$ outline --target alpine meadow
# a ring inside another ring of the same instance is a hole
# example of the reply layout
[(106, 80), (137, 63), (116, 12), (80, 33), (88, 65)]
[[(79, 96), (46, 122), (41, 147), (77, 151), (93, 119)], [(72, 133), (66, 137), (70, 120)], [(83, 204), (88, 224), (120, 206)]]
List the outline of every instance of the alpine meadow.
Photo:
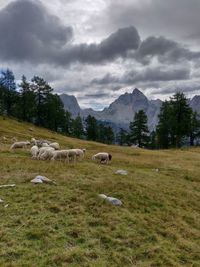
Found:
[[(137, 148), (108, 145), (66, 137), (45, 129), (34, 126), (30, 124), (0, 117), (0, 134), (6, 136), (6, 140), (2, 141), (0, 146), (1, 178), (1, 184), (13, 184), (17, 186), (10, 188), (0, 188), (0, 197), (4, 202), (0, 204), (1, 219), (0, 228), (0, 266), (99, 266), (199, 266), (200, 256), (199, 252), (200, 244), (199, 236), (200, 226), (200, 205), (199, 201), (200, 191), (199, 183), (200, 179), (200, 148), (188, 148), (164, 150), (148, 150)], [(9, 151), (13, 136), (19, 140), (29, 140), (34, 136), (59, 142), (62, 148), (69, 148), (82, 147), (86, 148), (86, 154), (83, 160), (68, 164), (61, 161), (44, 161), (31, 159), (30, 149)], [(106, 151), (112, 154), (113, 158), (110, 164), (99, 164), (91, 160), (92, 155), (100, 151)], [(46, 176), (56, 182), (56, 184), (33, 184), (29, 181), (39, 174)], [(102, 193), (122, 200), (122, 206), (114, 206), (97, 196)], [(124, 169), (128, 171), (128, 175), (114, 174), (119, 169)]]

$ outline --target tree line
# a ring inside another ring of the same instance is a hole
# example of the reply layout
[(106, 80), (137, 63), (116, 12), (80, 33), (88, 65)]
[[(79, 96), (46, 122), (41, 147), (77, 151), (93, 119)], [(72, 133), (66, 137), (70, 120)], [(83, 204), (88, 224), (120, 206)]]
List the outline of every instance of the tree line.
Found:
[(59, 132), (68, 136), (100, 142), (108, 144), (117, 143), (121, 145), (134, 145), (151, 149), (155, 149), (179, 147), (187, 144), (193, 146), (200, 136), (200, 122), (199, 115), (190, 107), (184, 94), (179, 92), (174, 94), (168, 101), (163, 102), (160, 111), (158, 118), (158, 125), (151, 133), (148, 128), (148, 121), (146, 113), (142, 110), (136, 112), (132, 122), (130, 122), (129, 131), (121, 128), (116, 137), (111, 126), (107, 126), (103, 123), (96, 120), (96, 118), (90, 115), (85, 119), (81, 118), (80, 113), (76, 118), (72, 118), (70, 112), (65, 110), (59, 95), (53, 93), (53, 89), (42, 77), (34, 76), (31, 81), (27, 81), (26, 77), (22, 76), (20, 84), (16, 84), (14, 75), (12, 71), (8, 69), (0, 72), (0, 114), (6, 116), (17, 118), (18, 120), (30, 122), (38, 126), (44, 127), (54, 131)]
[(108, 144), (113, 144), (115, 137), (112, 129), (109, 125), (108, 127), (99, 122), (93, 117), (89, 115), (84, 121), (79, 114), (76, 118), (73, 119), (69, 111), (65, 111), (64, 106), (58, 94), (53, 94), (53, 89), (42, 77), (34, 76), (30, 82), (23, 75), (20, 84), (16, 84), (14, 75), (11, 70), (8, 69), (0, 72), (0, 114), (6, 116), (15, 118), (21, 121), (30, 122), (38, 126), (44, 127), (54, 131), (59, 132), (68, 136), (90, 140), (92, 140)]
[(133, 122), (130, 122), (129, 131), (121, 129), (118, 135), (118, 141), (120, 145), (126, 144), (129, 145), (134, 144), (138, 146), (153, 149), (159, 149), (178, 148), (184, 146), (182, 145), (192, 146), (197, 143), (200, 136), (200, 119), (198, 114), (192, 110), (189, 104), (187, 99), (183, 93), (177, 92), (167, 101), (163, 102), (161, 106), (160, 113), (158, 116), (158, 123), (156, 129), (151, 132), (150, 133), (147, 124), (147, 117), (146, 113), (142, 110), (136, 111)]

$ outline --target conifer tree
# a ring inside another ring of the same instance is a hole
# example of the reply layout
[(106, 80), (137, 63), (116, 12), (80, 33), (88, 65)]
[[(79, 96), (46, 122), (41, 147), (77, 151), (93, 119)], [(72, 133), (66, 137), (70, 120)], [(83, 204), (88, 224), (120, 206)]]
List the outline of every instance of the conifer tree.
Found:
[(85, 121), (86, 123), (86, 134), (87, 140), (91, 140), (96, 141), (99, 139), (99, 129), (97, 121), (94, 116), (89, 115), (88, 116)]
[(130, 141), (135, 144), (136, 144), (140, 147), (144, 147), (148, 144), (149, 138), (149, 132), (147, 124), (147, 117), (146, 113), (142, 110), (139, 110), (139, 111), (135, 113), (134, 120), (133, 122), (130, 122), (130, 127), (129, 125), (130, 131)]
[(79, 114), (73, 121), (72, 124), (72, 134), (73, 136), (78, 138), (82, 138), (84, 134), (83, 126), (81, 117), (80, 116)]
[(0, 80), (1, 93), (2, 97), (2, 101), (1, 105), (3, 110), (4, 110), (4, 113), (9, 116), (15, 116), (16, 114), (16, 110), (17, 96), (15, 78), (13, 73), (11, 70), (7, 69), (6, 71), (2, 71), (1, 73)]
[(170, 99), (170, 104), (172, 109), (171, 120), (172, 136), (176, 137), (175, 138), (175, 146), (177, 147), (181, 147), (182, 142), (184, 138), (184, 137), (189, 136), (190, 132), (190, 125), (192, 110), (188, 103), (186, 98), (184, 94), (179, 92), (175, 94)]
[(25, 76), (23, 74), (21, 83), (19, 85), (20, 89), (19, 98), (19, 106), (20, 104), (19, 110), (20, 108), (19, 114), (20, 118), (25, 121), (32, 122), (34, 117), (35, 111), (35, 95), (32, 89), (31, 88), (30, 84), (27, 80)]
[(48, 113), (48, 97), (49, 95), (53, 90), (50, 86), (44, 79), (37, 76), (34, 76), (32, 80), (32, 89), (34, 92), (36, 96), (36, 116), (35, 123), (40, 126), (45, 126), (45, 122), (47, 115), (48, 117), (47, 111)]

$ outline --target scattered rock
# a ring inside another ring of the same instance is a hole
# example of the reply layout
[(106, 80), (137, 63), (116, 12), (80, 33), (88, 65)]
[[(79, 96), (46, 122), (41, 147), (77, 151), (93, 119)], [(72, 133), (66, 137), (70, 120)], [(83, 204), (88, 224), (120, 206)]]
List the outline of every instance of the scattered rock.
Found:
[(6, 185), (0, 185), (0, 188), (13, 187), (15, 187), (15, 184), (10, 184)]
[(1, 203), (5, 202), (1, 199), (0, 198), (0, 203)]
[(113, 205), (122, 205), (122, 201), (116, 198), (110, 197), (107, 196), (103, 194), (99, 194), (98, 196), (103, 199), (104, 199), (109, 202)]
[(3, 207), (7, 208), (9, 205), (7, 204)]
[(128, 171), (124, 170), (118, 170), (114, 173), (116, 174), (127, 175), (128, 173)]
[(38, 175), (32, 180), (31, 181), (31, 182), (37, 184), (46, 183), (50, 183), (57, 184), (55, 182), (44, 176)]
[(44, 183), (43, 182), (41, 179), (35, 178), (31, 180), (31, 183), (38, 184)]

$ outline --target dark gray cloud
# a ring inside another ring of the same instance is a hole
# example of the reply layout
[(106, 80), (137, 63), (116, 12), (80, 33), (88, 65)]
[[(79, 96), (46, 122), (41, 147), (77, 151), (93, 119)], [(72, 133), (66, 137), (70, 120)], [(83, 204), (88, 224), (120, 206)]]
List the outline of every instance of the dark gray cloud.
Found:
[(52, 58), (54, 62), (62, 65), (66, 65), (74, 62), (78, 62), (92, 64), (99, 64), (105, 62), (111, 61), (119, 57), (126, 57), (128, 52), (138, 49), (140, 42), (140, 38), (138, 33), (134, 26), (130, 26), (122, 29), (120, 29), (113, 33), (107, 38), (98, 44), (89, 44), (70, 45), (57, 53)]
[(171, 68), (156, 67), (152, 68), (147, 68), (144, 70), (140, 71), (132, 70), (134, 71), (129, 71), (124, 74), (120, 77), (115, 76), (110, 74), (109, 73), (104, 76), (103, 77), (98, 79), (96, 78), (91, 81), (91, 85), (94, 84), (101, 85), (116, 84), (133, 85), (137, 83), (146, 82), (152, 82), (167, 81), (188, 80), (190, 77), (190, 70), (191, 69), (182, 67), (183, 68)]
[(165, 62), (165, 63), (181, 61), (186, 60), (193, 60), (200, 57), (200, 52), (194, 52), (182, 46), (181, 44), (174, 41), (161, 36), (162, 37), (157, 37), (151, 36), (144, 40), (141, 44), (137, 52), (134, 56), (138, 61), (140, 61), (145, 64), (150, 63), (152, 58), (155, 57), (161, 62)]
[[(199, 27), (200, 19), (199, 15), (200, 5), (200, 0), (166, 0), (168, 1), (160, 0), (152, 0), (154, 1), (144, 0), (137, 1), (129, 0), (110, 0), (108, 5), (107, 11), (104, 15), (104, 20), (102, 17), (98, 18), (111, 29), (117, 27), (121, 27), (132, 24), (137, 26), (143, 36), (148, 36), (150, 33), (156, 36), (163, 35), (174, 38), (176, 38), (176, 40), (187, 41), (191, 42), (191, 38), (194, 37), (195, 39), (200, 38), (199, 31)], [(94, 22), (98, 25), (101, 23), (97, 20)]]
[(19, 1), (12, 2), (0, 11), (0, 56), (3, 60), (22, 61), (30, 61), (38, 63), (48, 62), (53, 64), (66, 65), (75, 62), (97, 64), (103, 61), (107, 61), (112, 60), (118, 57), (125, 57), (127, 52), (128, 51), (138, 49), (140, 42), (140, 38), (136, 29), (132, 26), (120, 29), (113, 33), (107, 38), (102, 41), (98, 44), (81, 44), (77, 45), (69, 44), (73, 32), (71, 27), (64, 26), (58, 18), (48, 13), (41, 2), (29, 0), (17, 0)]
[(22, 0), (17, 0), (19, 1), (12, 2), (0, 11), (0, 57), (4, 60), (21, 61), (25, 60), (36, 61), (43, 60), (44, 57), (54, 50), (58, 50), (72, 38), (72, 28), (63, 26), (57, 17), (49, 14), (40, 1)]

